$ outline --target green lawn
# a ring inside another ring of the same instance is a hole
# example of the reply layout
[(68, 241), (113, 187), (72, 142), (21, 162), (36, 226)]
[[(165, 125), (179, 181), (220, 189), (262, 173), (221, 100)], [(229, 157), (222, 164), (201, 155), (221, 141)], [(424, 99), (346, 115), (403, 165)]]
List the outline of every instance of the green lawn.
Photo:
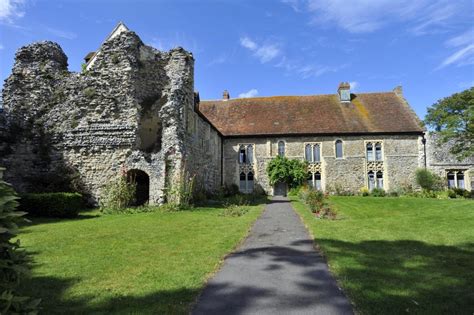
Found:
[(33, 277), (22, 284), (23, 293), (30, 296), (42, 298), (43, 314), (59, 313), (90, 314), (90, 313), (179, 314), (187, 313), (209, 276), (217, 269), (224, 256), (232, 250), (247, 233), (252, 224), (264, 208), (260, 205), (251, 207), (248, 213), (240, 217), (221, 217), (222, 209), (216, 208), (197, 208), (191, 211), (146, 213), (122, 215), (102, 215), (86, 214), (77, 219), (67, 220), (39, 220), (22, 228), (19, 236), (22, 245), (34, 258)]
[(338, 280), (343, 289), (355, 305), (357, 311), (362, 314), (400, 314), (404, 313), (427, 314), (473, 314), (474, 310), (474, 200), (445, 200), (406, 198), (339, 197), (331, 197), (332, 202), (337, 208), (340, 220), (316, 220), (305, 206), (293, 198), (293, 205), (313, 235), (316, 243), (322, 250), (328, 261), (331, 270)]

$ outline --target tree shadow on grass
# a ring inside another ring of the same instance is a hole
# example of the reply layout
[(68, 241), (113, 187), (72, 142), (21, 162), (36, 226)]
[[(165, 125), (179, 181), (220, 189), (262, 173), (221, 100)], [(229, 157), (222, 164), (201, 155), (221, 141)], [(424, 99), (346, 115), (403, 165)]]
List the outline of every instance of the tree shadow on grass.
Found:
[(316, 239), (317, 244), (321, 247), (333, 266), (343, 287), (355, 303), (358, 310), (365, 314), (410, 313), (437, 314), (472, 314), (474, 310), (474, 242), (456, 246), (433, 245), (418, 241), (407, 240), (393, 241), (378, 240), (355, 243), (329, 239)]
[(68, 291), (72, 286), (77, 285), (81, 282), (80, 278), (35, 277), (23, 282), (21, 290), (22, 294), (33, 297), (42, 299), (40, 306), (41, 308), (40, 313), (43, 314), (187, 314), (192, 303), (198, 294), (200, 290), (184, 288), (175, 290), (164, 290), (141, 296), (122, 295), (115, 292), (101, 293), (102, 297), (98, 297), (91, 294), (83, 294), (79, 297), (68, 297)]

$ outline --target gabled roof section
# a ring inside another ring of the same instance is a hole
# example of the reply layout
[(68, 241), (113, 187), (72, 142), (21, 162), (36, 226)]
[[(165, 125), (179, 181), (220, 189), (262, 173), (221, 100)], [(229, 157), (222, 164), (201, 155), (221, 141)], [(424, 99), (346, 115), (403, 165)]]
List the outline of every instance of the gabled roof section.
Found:
[[(125, 31), (129, 31), (128, 27), (122, 22), (119, 22), (117, 25), (102, 43), (103, 43), (117, 36), (121, 33)], [(92, 56), (90, 56), (90, 52), (85, 58), (89, 57), (89, 59), (87, 63), (86, 64), (86, 69), (89, 70), (92, 66), (96, 59), (98, 54), (100, 54), (100, 49), (95, 52), (94, 51)]]
[(393, 92), (351, 94), (351, 102), (340, 102), (338, 94), (302, 96), (284, 96), (249, 98), (209, 101), (200, 101), (199, 110), (224, 136), (290, 135), (307, 134), (352, 134), (381, 133), (424, 133), (419, 119), (401, 95)]

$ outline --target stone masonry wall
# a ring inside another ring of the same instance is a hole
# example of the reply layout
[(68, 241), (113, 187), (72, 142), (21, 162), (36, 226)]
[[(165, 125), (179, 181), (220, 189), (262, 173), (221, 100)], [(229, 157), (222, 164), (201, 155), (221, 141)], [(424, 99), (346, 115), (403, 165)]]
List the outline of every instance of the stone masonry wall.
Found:
[(121, 169), (137, 169), (145, 171), (150, 176), (150, 204), (164, 202), (166, 183), (174, 183), (181, 172), (184, 155), (184, 116), (185, 108), (192, 106), (194, 92), (193, 71), (194, 61), (192, 55), (179, 47), (165, 53), (144, 45), (135, 33), (127, 31), (102, 44), (97, 58), (90, 70), (82, 73), (72, 73), (67, 70), (67, 58), (59, 46), (51, 42), (34, 43), (19, 49), (11, 76), (5, 82), (3, 96), (5, 110), (8, 115), (7, 128), (11, 135), (5, 148), (1, 148), (0, 165), (7, 167), (5, 178), (21, 191), (35, 190), (33, 177), (37, 179), (59, 170), (64, 165), (74, 168), (78, 173), (93, 202), (97, 202), (102, 187), (112, 178), (119, 175)]
[(465, 174), (465, 188), (469, 190), (474, 190), (474, 156), (460, 161), (452, 154), (449, 151), (452, 145), (450, 142), (443, 144), (438, 144), (438, 136), (434, 133), (429, 133), (426, 135), (427, 143), (426, 147), (427, 163), (427, 167), (440, 176), (445, 179), (447, 184), (447, 171), (463, 171)]
[[(304, 153), (305, 143), (321, 143), (322, 188), (327, 191), (334, 191), (337, 185), (344, 190), (358, 192), (363, 187), (367, 187), (367, 176), (366, 141), (382, 141), (384, 184), (384, 190), (395, 189), (407, 184), (414, 185), (414, 174), (416, 169), (421, 166), (419, 156), (421, 141), (421, 136), (411, 135), (387, 135), (385, 136), (348, 136), (334, 137), (330, 136), (308, 137), (270, 137), (248, 138), (233, 138), (224, 140), (224, 172), (225, 184), (239, 184), (239, 177), (238, 154), (239, 144), (255, 144), (255, 181), (269, 194), (273, 194), (273, 189), (270, 185), (266, 173), (266, 167), (269, 161), (277, 155), (278, 149), (277, 145), (280, 140), (286, 141), (285, 156), (289, 158), (304, 159)], [(338, 138), (343, 141), (343, 159), (335, 159), (335, 142)]]

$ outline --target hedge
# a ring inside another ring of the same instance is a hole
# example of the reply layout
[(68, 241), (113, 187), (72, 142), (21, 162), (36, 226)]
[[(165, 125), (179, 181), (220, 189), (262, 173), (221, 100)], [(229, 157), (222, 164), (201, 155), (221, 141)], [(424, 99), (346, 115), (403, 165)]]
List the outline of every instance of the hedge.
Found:
[(82, 195), (78, 193), (67, 193), (59, 192), (57, 193), (29, 193), (20, 195), (20, 210), (26, 212), (32, 216), (69, 218), (77, 216), (80, 210), (84, 209), (85, 206), (83, 200)]

